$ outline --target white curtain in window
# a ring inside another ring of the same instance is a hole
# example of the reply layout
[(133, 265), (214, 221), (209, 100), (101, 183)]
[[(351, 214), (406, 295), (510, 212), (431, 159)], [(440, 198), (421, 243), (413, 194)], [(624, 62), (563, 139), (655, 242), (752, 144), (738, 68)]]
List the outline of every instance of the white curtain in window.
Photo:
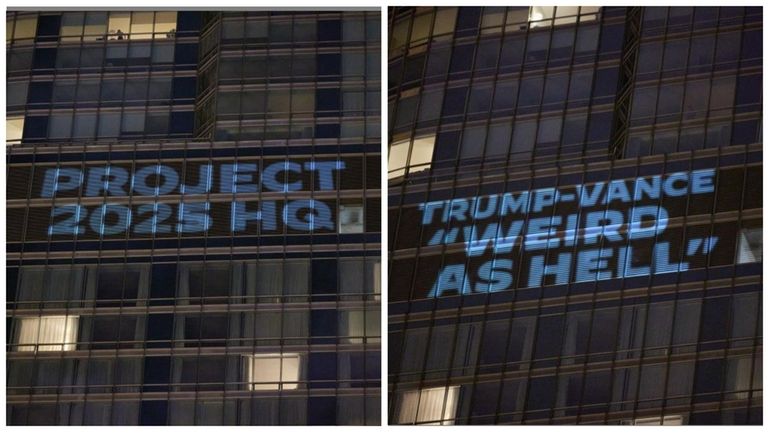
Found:
[(364, 261), (360, 258), (353, 258), (351, 259), (340, 259), (339, 263), (340, 293), (349, 294), (359, 294), (364, 293)]
[(360, 344), (364, 343), (364, 330), (365, 326), (364, 321), (364, 313), (363, 309), (358, 311), (344, 311), (340, 313), (338, 328), (338, 335), (342, 336), (346, 336), (350, 337), (342, 340), (341, 342), (346, 342), (350, 344)]
[(420, 390), (409, 391), (402, 393), (397, 420), (398, 424), (415, 424), (413, 423), (432, 425), (453, 425), (459, 396), (459, 386), (428, 388)]
[(661, 417), (654, 417), (636, 418), (633, 423), (635, 425), (657, 426), (662, 425), (683, 425), (683, 419), (682, 415), (668, 415)]
[[(747, 399), (752, 385), (751, 375), (752, 375), (752, 357), (744, 357), (742, 358), (734, 358), (728, 360), (728, 373), (725, 387), (726, 397), (729, 399)], [(730, 392), (732, 391), (744, 391), (742, 392)]]
[(339, 212), (339, 233), (362, 233), (364, 230), (363, 223), (363, 206), (359, 205), (340, 205)]
[(762, 262), (762, 228), (754, 229), (742, 229), (739, 234), (738, 257), (737, 264), (746, 263)]
[(248, 387), (251, 390), (267, 390), (290, 389), (297, 389), (300, 378), (301, 362), (301, 355), (297, 353), (286, 353), (282, 354), (272, 353), (267, 354), (259, 354), (251, 355), (246, 357), (246, 367)]
[(257, 302), (269, 302), (272, 300), (277, 300), (276, 297), (282, 296), (283, 276), (282, 261), (275, 261), (260, 261), (256, 266), (256, 288)]
[(42, 317), (30, 317), (20, 318), (17, 330), (17, 351), (70, 351), (76, 349), (78, 321), (78, 316), (44, 316)]
[(381, 294), (381, 263), (378, 261), (373, 263), (373, 293), (377, 294)]
[(296, 295), (307, 295), (309, 292), (310, 259), (299, 259), (297, 260), (288, 260), (284, 261), (284, 277), (283, 292), (285, 296)]

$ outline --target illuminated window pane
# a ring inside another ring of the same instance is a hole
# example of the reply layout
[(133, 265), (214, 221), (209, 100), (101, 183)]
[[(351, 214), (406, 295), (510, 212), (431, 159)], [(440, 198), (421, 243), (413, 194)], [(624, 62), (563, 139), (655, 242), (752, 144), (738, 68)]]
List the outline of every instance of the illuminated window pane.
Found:
[(373, 272), (372, 270), (373, 276), (373, 281), (372, 283), (373, 293), (377, 294), (381, 294), (381, 262), (374, 262), (372, 264)]
[(111, 12), (109, 17), (108, 30), (111, 40), (119, 40), (128, 39), (127, 33), (129, 32), (130, 28), (131, 15), (130, 12)]
[(16, 332), (16, 337), (17, 351), (70, 351), (76, 349), (78, 321), (78, 316), (44, 316), (42, 317), (26, 317), (18, 319), (18, 324)]
[(526, 24), (529, 18), (529, 7), (510, 7), (507, 13), (506, 22), (506, 32), (524, 30), (526, 29)]
[(269, 354), (257, 354), (246, 357), (246, 373), (249, 390), (267, 390), (290, 389), (297, 389), (300, 377), (301, 363), (302, 360), (300, 354), (294, 353), (285, 353), (283, 354), (271, 353)]
[(23, 133), (24, 123), (24, 117), (8, 117), (6, 121), (6, 142), (11, 144), (16, 143), (21, 141)]
[(577, 18), (578, 11), (578, 7), (574, 6), (560, 6), (556, 8), (556, 11), (554, 25), (568, 24), (576, 22)]
[(669, 415), (661, 417), (652, 417), (638, 418), (634, 420), (633, 425), (645, 425), (649, 426), (656, 425), (656, 426), (663, 425), (683, 425), (683, 417), (680, 415)]
[(409, 151), (409, 140), (402, 140), (391, 145), (388, 164), (388, 178), (395, 178), (404, 175)]
[(69, 12), (67, 13), (63, 13), (61, 19), (61, 25), (60, 34), (62, 37), (62, 41), (78, 41), (83, 31), (84, 23), (84, 12)]
[(549, 6), (535, 6), (531, 8), (529, 19), (531, 28), (538, 27), (543, 27), (552, 25), (551, 21), (550, 21), (553, 17), (555, 7)]
[(152, 39), (153, 23), (154, 12), (134, 12), (131, 21), (131, 33), (130, 37), (132, 40), (141, 39)]
[(432, 12), (415, 17), (414, 19), (411, 36), (411, 45), (415, 45), (425, 41), (428, 37), (430, 32), (430, 27), (433, 16)]
[(359, 204), (347, 204), (343, 205), (341, 204), (339, 208), (339, 214), (338, 229), (339, 233), (364, 233), (364, 225), (363, 206)]
[(428, 388), (420, 390), (406, 391), (400, 397), (397, 419), (398, 424), (409, 424), (444, 425), (453, 425), (459, 396), (459, 386), (451, 386), (446, 388), (442, 387), (432, 388)]
[(762, 262), (762, 228), (753, 228), (751, 229), (744, 229), (739, 232), (738, 255), (737, 264)]
[(107, 32), (107, 12), (87, 12), (86, 15), (83, 35), (84, 33), (84, 40), (103, 40)]
[(457, 14), (457, 8), (440, 8), (436, 13), (433, 31), (433, 36), (448, 34), (454, 32)]
[(176, 11), (166, 11), (164, 12), (157, 12), (155, 16), (155, 26), (154, 28), (155, 38), (172, 38), (176, 29), (177, 13)]
[(27, 43), (31, 43), (36, 33), (37, 23), (37, 16), (32, 16), (30, 17), (20, 17), (16, 20), (13, 39), (17, 42), (20, 40), (26, 40)]
[[(731, 400), (740, 399), (745, 399), (749, 398), (749, 392), (752, 387), (752, 358), (747, 357), (737, 358), (729, 359), (727, 363), (727, 376), (725, 386), (726, 397)], [(757, 368), (762, 368), (758, 366)]]
[(423, 166), (419, 169), (428, 169), (432, 160), (433, 152), (435, 141), (435, 135), (429, 135), (431, 136), (419, 137), (414, 140), (412, 146), (412, 153), (409, 166), (414, 167)]

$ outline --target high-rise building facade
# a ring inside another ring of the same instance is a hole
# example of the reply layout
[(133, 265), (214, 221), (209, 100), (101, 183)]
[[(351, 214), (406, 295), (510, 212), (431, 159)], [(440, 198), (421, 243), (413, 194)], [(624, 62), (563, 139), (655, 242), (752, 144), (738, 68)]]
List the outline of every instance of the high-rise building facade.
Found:
[(762, 7), (396, 7), (388, 16), (389, 164), (388, 420), (392, 424), (762, 424)]
[(11, 11), (7, 13), (7, 343), (7, 420), (10, 425), (163, 425), (380, 424), (380, 10), (298, 10), (219, 12), (185, 11)]

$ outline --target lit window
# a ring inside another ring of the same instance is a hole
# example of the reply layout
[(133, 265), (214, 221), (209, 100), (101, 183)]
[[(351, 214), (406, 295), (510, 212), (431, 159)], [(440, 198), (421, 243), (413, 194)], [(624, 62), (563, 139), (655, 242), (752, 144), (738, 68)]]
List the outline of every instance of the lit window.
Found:
[(358, 344), (379, 342), (380, 330), (380, 312), (377, 310), (359, 310), (355, 311), (350, 311), (342, 312), (340, 323), (339, 335), (349, 336), (344, 341), (351, 344)]
[(453, 425), (459, 396), (459, 386), (430, 388), (405, 392), (401, 395), (398, 409), (397, 424), (406, 424)]
[[(429, 136), (419, 137), (412, 140), (403, 140), (392, 144), (390, 148), (390, 154), (388, 163), (389, 179), (396, 178), (402, 176), (406, 173), (406, 167), (414, 167), (417, 169), (409, 172), (415, 172), (423, 170), (430, 169), (430, 164), (432, 160), (435, 141), (435, 134)], [(409, 157), (409, 151), (411, 143), (411, 157)]]
[(82, 12), (69, 12), (67, 13), (63, 13), (61, 19), (61, 25), (60, 29), (61, 41), (79, 41), (84, 28), (84, 20), (85, 14)]
[(290, 389), (297, 389), (300, 376), (302, 358), (300, 354), (296, 353), (286, 353), (282, 354), (274, 353), (268, 354), (258, 354), (246, 356), (246, 374), (249, 390), (267, 390)]
[[(732, 358), (728, 360), (727, 367), (727, 377), (725, 383), (725, 393), (727, 398), (732, 400), (739, 399), (749, 399), (749, 392), (752, 388), (752, 358), (748, 357), (742, 358)], [(761, 370), (761, 363), (757, 363), (756, 368)], [(762, 372), (755, 372), (756, 375)], [(761, 389), (761, 381), (760, 386)]]
[(108, 32), (110, 35), (109, 40), (118, 40), (129, 39), (127, 34), (130, 30), (130, 12), (111, 12), (109, 16), (108, 28)]
[[(555, 26), (575, 23), (579, 20), (580, 22), (596, 20), (599, 7), (589, 7), (563, 6), (556, 7), (550, 6), (533, 6), (530, 11), (528, 20), (531, 28)], [(523, 30), (525, 27), (519, 27), (518, 30)], [(515, 28), (508, 28), (507, 30), (515, 30)]]
[(176, 30), (177, 11), (167, 11), (165, 12), (157, 12), (155, 18), (155, 28), (154, 30), (156, 39), (171, 38), (173, 37)]
[(564, 24), (575, 23), (577, 20), (578, 10), (578, 6), (559, 6), (556, 10), (554, 25), (559, 25)]
[(363, 206), (359, 204), (355, 205), (348, 204), (342, 205), (341, 203), (339, 210), (338, 233), (363, 233), (364, 229)]
[(84, 29), (84, 40), (103, 40), (107, 32), (107, 12), (87, 12), (86, 15)]
[(379, 262), (375, 262), (374, 265), (374, 272), (373, 291), (376, 295), (381, 293), (381, 263)]
[(390, 147), (390, 151), (388, 165), (388, 175), (389, 179), (396, 178), (404, 175), (406, 170), (405, 169), (408, 157), (409, 147), (410, 140), (404, 140), (392, 144)]
[(6, 121), (6, 140), (7, 144), (11, 144), (20, 142), (22, 138), (24, 125), (24, 117), (8, 117)]
[[(412, 167), (418, 167), (421, 169), (429, 169), (432, 159), (435, 140), (435, 135), (431, 135), (414, 139), (412, 147), (412, 153), (409, 166)], [(414, 172), (414, 170), (410, 170), (410, 172)]]
[(16, 333), (17, 351), (70, 351), (76, 349), (78, 321), (78, 316), (44, 316), (42, 317), (29, 317), (19, 318)]
[(634, 425), (645, 425), (649, 426), (654, 425), (683, 425), (683, 419), (682, 415), (667, 415), (662, 417), (652, 417), (638, 418), (634, 420)]
[(134, 12), (131, 21), (131, 30), (130, 39), (134, 40), (139, 39), (152, 39), (153, 27), (153, 20), (154, 12)]
[(737, 264), (762, 262), (762, 228), (752, 228), (750, 229), (742, 229), (738, 235), (739, 240)]
[(37, 26), (37, 16), (23, 16), (16, 19), (13, 39), (16, 42), (23, 41), (26, 43), (32, 43), (33, 38), (35, 37)]

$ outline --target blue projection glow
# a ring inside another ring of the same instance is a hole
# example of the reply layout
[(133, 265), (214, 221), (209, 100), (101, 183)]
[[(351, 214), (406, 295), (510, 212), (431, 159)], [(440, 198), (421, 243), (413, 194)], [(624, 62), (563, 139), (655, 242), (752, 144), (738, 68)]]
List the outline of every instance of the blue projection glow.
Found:
[[(465, 244), (465, 263), (444, 265), (426, 296), (435, 297), (453, 293), (464, 294), (499, 291), (512, 288), (519, 273), (524, 273), (524, 284), (519, 287), (537, 287), (546, 284), (562, 284), (686, 271), (690, 263), (674, 258), (671, 242), (663, 240), (669, 225), (669, 211), (659, 203), (677, 203), (715, 192), (715, 169), (700, 170), (580, 185), (558, 189), (554, 187), (535, 190), (429, 202), (420, 205), (422, 226), (428, 226), (428, 246), (456, 244)], [(698, 254), (709, 255), (718, 243), (718, 237), (688, 239), (683, 252), (685, 258)], [(573, 213), (556, 214), (561, 203)], [(492, 257), (487, 261), (471, 266), (472, 261)]]
[[(132, 173), (125, 168), (111, 165), (80, 168), (50, 168), (45, 171), (40, 197), (64, 200), (68, 197), (113, 197), (144, 196), (155, 197), (178, 195), (185, 199), (164, 203), (156, 202), (131, 206), (108, 203), (97, 206), (87, 206), (79, 204), (64, 204), (53, 207), (51, 213), (53, 221), (48, 230), (49, 235), (83, 236), (88, 229), (100, 235), (117, 235), (128, 231), (133, 234), (206, 233), (216, 224), (225, 225), (233, 233), (254, 233), (256, 223), (262, 233), (282, 230), (281, 225), (297, 231), (310, 232), (317, 230), (335, 231), (334, 212), (330, 205), (321, 200), (303, 198), (291, 199), (292, 194), (314, 191), (336, 191), (335, 174), (341, 175), (346, 166), (341, 160), (300, 162), (285, 160), (265, 165), (260, 173), (257, 163), (203, 164), (199, 166), (194, 184), (181, 183), (181, 174), (170, 165), (156, 164), (139, 167)], [(275, 193), (286, 194), (282, 199), (250, 200), (233, 200), (228, 202), (229, 218), (214, 220), (212, 214), (212, 204), (207, 197), (193, 197), (197, 195), (222, 194), (236, 195), (268, 193), (275, 198)]]

